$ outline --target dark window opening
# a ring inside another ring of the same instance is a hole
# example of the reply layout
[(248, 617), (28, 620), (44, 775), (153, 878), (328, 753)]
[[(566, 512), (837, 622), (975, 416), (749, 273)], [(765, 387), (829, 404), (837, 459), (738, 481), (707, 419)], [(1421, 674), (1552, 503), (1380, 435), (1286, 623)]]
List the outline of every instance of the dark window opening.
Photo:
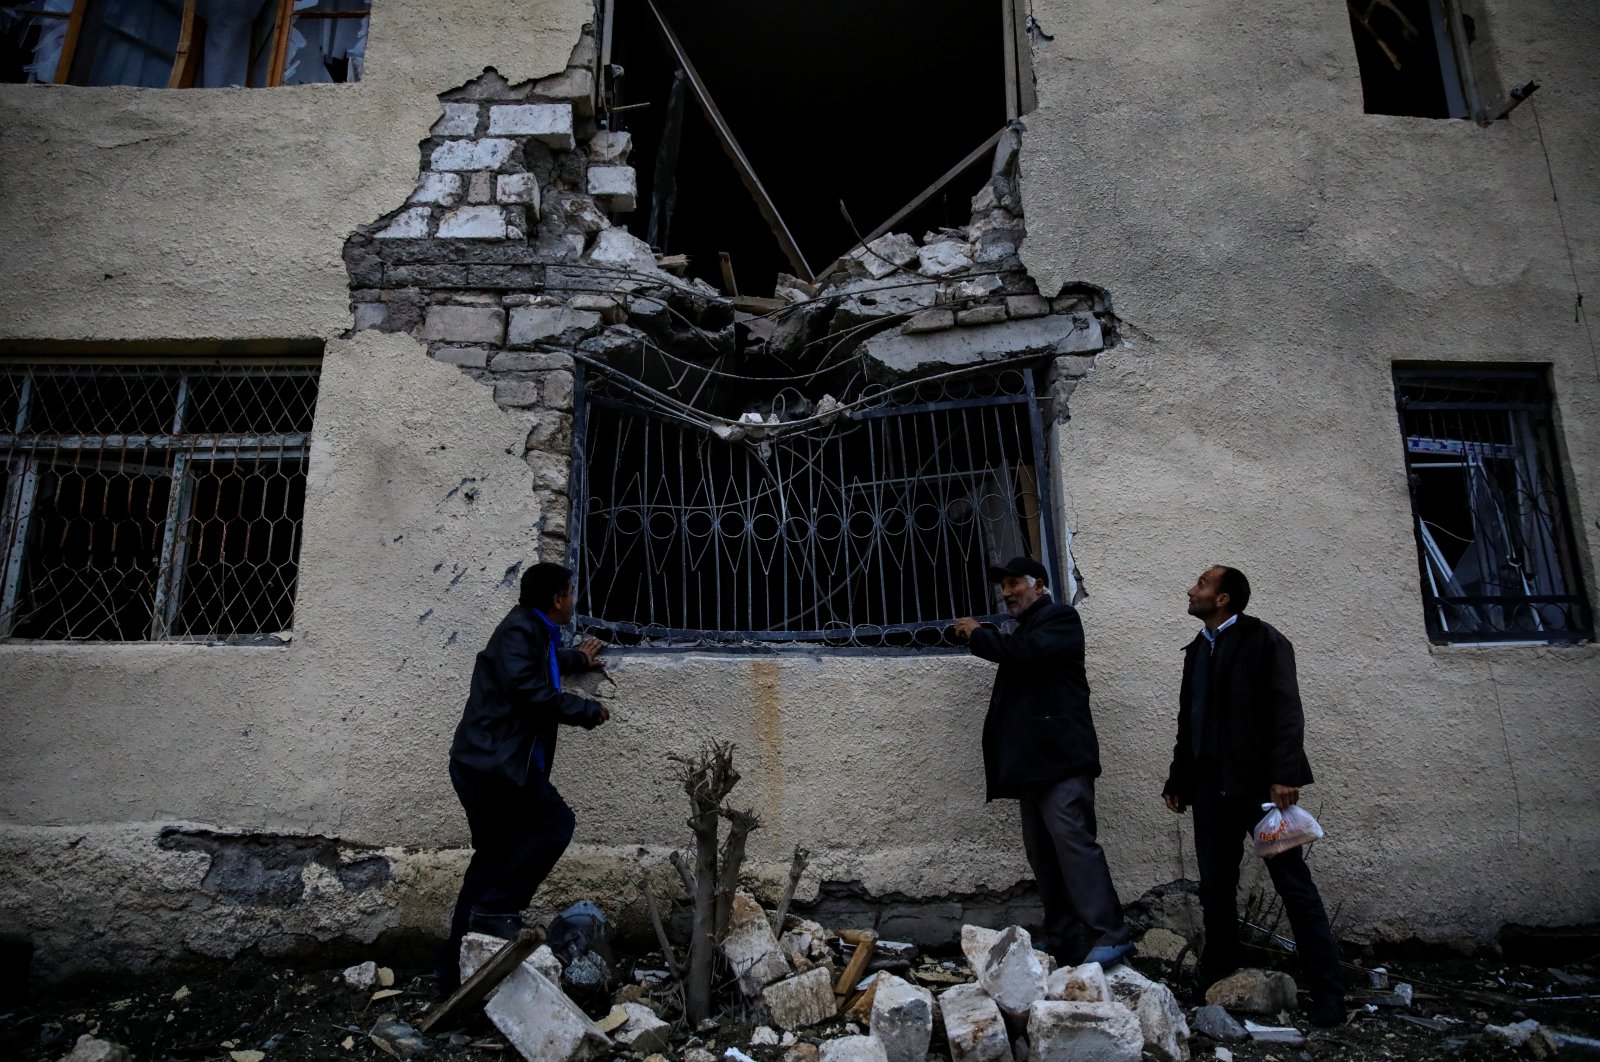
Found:
[(0, 518), (0, 636), (53, 640), (249, 640), (288, 631), (292, 624), (305, 496), (305, 464), (317, 391), (315, 361), (172, 363), (36, 360), (0, 364), (0, 464), (4, 470)]
[(580, 628), (624, 644), (672, 647), (771, 647), (775, 645), (923, 649), (952, 646), (952, 620), (968, 614), (1000, 619), (1001, 605), (985, 573), (988, 565), (1020, 553), (1041, 558), (1055, 571), (1041, 416), (1030, 370), (1014, 369), (946, 379), (881, 394), (837, 415), (791, 391), (767, 400), (768, 422), (779, 430), (735, 439), (631, 399), (628, 377), (590, 370), (580, 392), (574, 526), (579, 584)]
[(1569, 642), (1593, 637), (1593, 624), (1580, 573), (1555, 440), (1552, 401), (1542, 372), (1523, 369), (1396, 369), (1395, 378), (1411, 493), (1429, 637), (1440, 643), (1515, 641)]
[[(866, 5), (839, 0), (756, 4), (731, 0), (656, 0), (813, 271), (820, 271), (1000, 130), (1007, 120), (1004, 13), (1000, 1), (900, 0)], [(624, 72), (613, 80), (613, 124), (632, 133), (640, 196), (628, 228), (662, 253), (688, 255), (690, 273), (723, 288), (718, 252), (729, 252), (741, 295), (771, 296), (777, 273), (796, 273), (686, 84), (673, 89), (678, 66), (644, 0), (617, 0), (611, 61)], [(970, 221), (970, 198), (988, 177), (989, 153), (984, 153), (957, 179), (894, 228), (913, 234)], [(840, 201), (847, 207), (855, 229), (841, 215)]]
[(1360, 73), (1365, 113), (1435, 118), (1470, 118), (1476, 106), (1471, 88), (1470, 59), (1465, 50), (1471, 39), (1470, 20), (1465, 19), (1450, 0), (1347, 0)]

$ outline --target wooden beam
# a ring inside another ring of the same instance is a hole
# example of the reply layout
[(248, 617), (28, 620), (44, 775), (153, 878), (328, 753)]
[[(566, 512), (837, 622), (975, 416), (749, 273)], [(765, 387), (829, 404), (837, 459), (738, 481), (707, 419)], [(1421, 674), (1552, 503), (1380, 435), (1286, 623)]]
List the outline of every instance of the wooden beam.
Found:
[(1014, 29), (1016, 4), (1014, 0), (1002, 0), (1002, 20), (1003, 60), (1005, 91), (1005, 113), (1008, 121), (1016, 120), (1019, 116), (1019, 112), (1017, 40)]
[[(923, 205), (987, 152), (991, 152), (1010, 126), (997, 131), (954, 166), (935, 181), (903, 208), (842, 254), (840, 258), (891, 231), (900, 222)], [(821, 281), (834, 271), (838, 264), (837, 260), (815, 277), (813, 281)]]
[(725, 294), (731, 297), (735, 297), (739, 295), (735, 276), (729, 252), (719, 251), (719, 258), (722, 281)]
[(871, 931), (854, 931), (846, 930), (839, 933), (841, 939), (855, 945), (855, 950), (849, 963), (841, 974), (833, 992), (842, 1008), (854, 991), (857, 985), (864, 975), (876, 949), (877, 935)]
[(281, 86), (285, 71), (288, 45), (293, 14), (293, 0), (278, 0), (278, 14), (274, 25), (275, 35), (272, 55), (270, 59), (266, 86)]
[(717, 135), (724, 151), (733, 163), (742, 181), (755, 200), (759, 211), (767, 222), (791, 266), (801, 278), (810, 281), (815, 277), (791, 233), (727, 123), (721, 114), (694, 65), (654, 0), (647, 1), (662, 35), (678, 64), (684, 71), (698, 102)]
[(499, 949), (474, 975), (447, 998), (427, 1013), (418, 1025), (418, 1031), (426, 1034), (441, 1023), (481, 1004), (500, 983), (520, 966), (544, 939), (543, 930), (524, 929)]
[(200, 43), (197, 33), (196, 0), (184, 0), (180, 36), (168, 84), (168, 88), (185, 88), (193, 86), (200, 56)]
[(88, 0), (74, 0), (59, 62), (53, 80), (57, 84), (68, 84), (82, 30)]

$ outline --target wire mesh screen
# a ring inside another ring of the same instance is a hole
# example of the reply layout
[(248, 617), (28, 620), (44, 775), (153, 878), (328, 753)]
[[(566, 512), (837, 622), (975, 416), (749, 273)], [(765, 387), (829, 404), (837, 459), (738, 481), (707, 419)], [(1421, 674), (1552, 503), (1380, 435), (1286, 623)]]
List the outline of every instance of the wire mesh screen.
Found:
[(305, 490), (305, 464), (319, 380), (315, 361), (176, 363), (35, 361), (0, 364), (0, 528), (4, 538), (0, 636), (56, 640), (238, 640), (285, 631), (292, 625)]
[(1542, 372), (1534, 370), (1485, 370), (1399, 369), (1395, 374), (1430, 637), (1442, 643), (1520, 640), (1567, 641), (1593, 637), (1592, 620), (1578, 570), (1563, 481), (1556, 458), (1551, 398)]
[(1000, 606), (985, 567), (1018, 554), (1049, 558), (1050, 518), (1043, 496), (1042, 430), (1029, 372), (1013, 371), (948, 380), (916, 392), (900, 392), (803, 431), (728, 440), (655, 407), (631, 403), (616, 379), (592, 372), (585, 383), (576, 475), (580, 626), (618, 641), (666, 646), (726, 646), (810, 643), (836, 647), (938, 648), (953, 644), (950, 623), (965, 614), (998, 618)]

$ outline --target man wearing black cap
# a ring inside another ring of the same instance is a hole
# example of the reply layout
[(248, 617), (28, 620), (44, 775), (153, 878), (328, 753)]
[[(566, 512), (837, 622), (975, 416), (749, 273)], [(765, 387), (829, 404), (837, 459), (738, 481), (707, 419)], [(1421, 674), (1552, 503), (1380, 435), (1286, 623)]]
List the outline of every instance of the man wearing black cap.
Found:
[(1025, 852), (1039, 884), (1046, 922), (1037, 942), (1064, 963), (1096, 962), (1109, 966), (1131, 954), (1133, 946), (1101, 847), (1097, 844), (1093, 781), (1100, 773), (1097, 739), (1089, 705), (1082, 622), (1073, 606), (1050, 600), (1047, 569), (1035, 559), (1017, 557), (989, 569), (989, 577), (1000, 584), (1006, 609), (1018, 621), (1010, 634), (984, 627), (972, 616), (957, 620), (955, 630), (977, 656), (999, 665), (982, 734), (988, 799), (1012, 798), (1020, 801)]

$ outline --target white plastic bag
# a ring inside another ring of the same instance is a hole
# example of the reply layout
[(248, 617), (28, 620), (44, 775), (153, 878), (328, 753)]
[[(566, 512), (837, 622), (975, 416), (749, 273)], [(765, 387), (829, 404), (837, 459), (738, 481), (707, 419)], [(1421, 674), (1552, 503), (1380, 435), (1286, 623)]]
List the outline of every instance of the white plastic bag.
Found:
[(1264, 803), (1260, 806), (1266, 813), (1256, 825), (1252, 833), (1253, 847), (1256, 855), (1266, 858), (1299, 846), (1309, 844), (1324, 837), (1324, 831), (1311, 814), (1296, 804), (1281, 812), (1273, 803)]

